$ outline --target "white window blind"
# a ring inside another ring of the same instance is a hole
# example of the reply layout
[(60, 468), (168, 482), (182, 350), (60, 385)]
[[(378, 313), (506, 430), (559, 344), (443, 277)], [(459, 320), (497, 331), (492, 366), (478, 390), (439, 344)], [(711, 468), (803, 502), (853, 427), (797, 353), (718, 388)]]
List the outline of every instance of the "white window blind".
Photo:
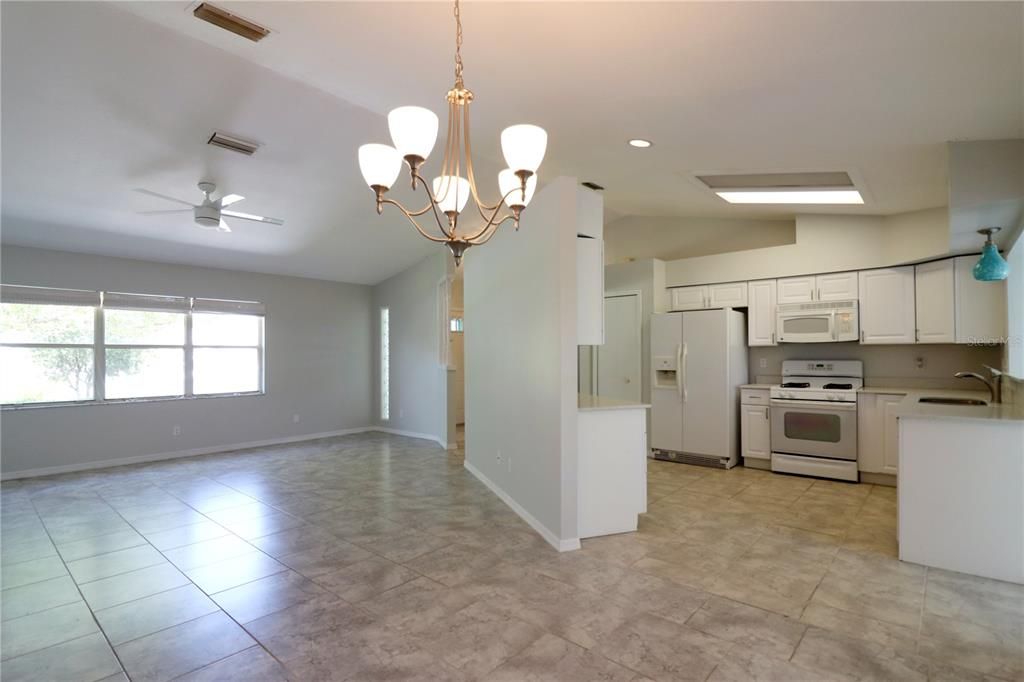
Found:
[(89, 306), (94, 307), (100, 305), (101, 292), (50, 288), (2, 284), (0, 288), (0, 303), (66, 305)]
[(218, 313), (240, 314), (245, 315), (265, 315), (264, 305), (258, 302), (215, 299), (203, 298), (194, 298), (192, 301), (192, 310), (195, 312)]

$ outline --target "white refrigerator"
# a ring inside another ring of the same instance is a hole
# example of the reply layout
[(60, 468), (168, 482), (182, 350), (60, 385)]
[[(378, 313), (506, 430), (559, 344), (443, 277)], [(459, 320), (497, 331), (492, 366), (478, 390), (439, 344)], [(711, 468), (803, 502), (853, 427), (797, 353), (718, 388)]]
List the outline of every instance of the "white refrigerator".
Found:
[(738, 387), (748, 382), (745, 317), (743, 313), (730, 309), (718, 309), (657, 314), (652, 315), (650, 332), (652, 377), (650, 445), (653, 457), (661, 459), (730, 468), (739, 462), (739, 444)]

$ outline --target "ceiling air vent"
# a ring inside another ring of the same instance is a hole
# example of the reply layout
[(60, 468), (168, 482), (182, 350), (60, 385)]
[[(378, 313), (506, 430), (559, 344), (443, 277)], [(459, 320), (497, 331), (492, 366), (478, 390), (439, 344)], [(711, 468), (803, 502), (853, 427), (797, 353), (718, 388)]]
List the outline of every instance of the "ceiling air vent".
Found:
[(250, 156), (256, 152), (260, 145), (257, 143), (220, 132), (216, 130), (207, 141), (208, 144), (226, 149)]
[(590, 181), (585, 181), (581, 183), (583, 186), (596, 191), (601, 191), (605, 189), (604, 187)]
[(238, 35), (254, 42), (260, 41), (270, 33), (268, 29), (208, 3), (204, 2), (197, 6), (193, 13), (195, 17)]

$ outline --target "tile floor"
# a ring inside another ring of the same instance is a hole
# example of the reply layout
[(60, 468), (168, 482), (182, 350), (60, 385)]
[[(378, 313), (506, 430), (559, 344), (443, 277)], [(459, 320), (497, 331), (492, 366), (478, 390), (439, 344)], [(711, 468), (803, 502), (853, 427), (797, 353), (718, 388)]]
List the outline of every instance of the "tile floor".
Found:
[(462, 458), (420, 441), (375, 433), (303, 444), (7, 483), (2, 485), (2, 675), (4, 682), (124, 680), (626, 680), (1018, 680), (1024, 678), (1024, 587), (904, 564), (895, 560), (895, 494), (890, 488), (816, 481), (740, 468), (722, 471), (651, 461), (649, 510), (638, 533), (585, 541), (581, 551), (558, 555), (462, 468)]

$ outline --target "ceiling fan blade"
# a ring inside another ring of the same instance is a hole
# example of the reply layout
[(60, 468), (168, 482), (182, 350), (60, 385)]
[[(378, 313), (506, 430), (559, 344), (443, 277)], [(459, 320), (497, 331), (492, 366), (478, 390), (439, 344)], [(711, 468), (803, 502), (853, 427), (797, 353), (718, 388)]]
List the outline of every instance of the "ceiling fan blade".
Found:
[(166, 210), (162, 210), (142, 211), (136, 213), (142, 215), (151, 215), (174, 214), (191, 213), (193, 209), (170, 209)]
[(252, 221), (276, 225), (283, 225), (284, 221), (280, 219), (232, 211), (222, 211), (222, 215)]
[(226, 233), (230, 233), (232, 231), (227, 223), (222, 219), (221, 219), (217, 228), (218, 232)]
[(240, 201), (244, 200), (244, 196), (236, 194), (229, 194), (219, 199), (218, 204), (222, 207), (229, 206)]
[(195, 206), (191, 202), (148, 190), (140, 188), (136, 188), (134, 191), (151, 196), (192, 207)]

